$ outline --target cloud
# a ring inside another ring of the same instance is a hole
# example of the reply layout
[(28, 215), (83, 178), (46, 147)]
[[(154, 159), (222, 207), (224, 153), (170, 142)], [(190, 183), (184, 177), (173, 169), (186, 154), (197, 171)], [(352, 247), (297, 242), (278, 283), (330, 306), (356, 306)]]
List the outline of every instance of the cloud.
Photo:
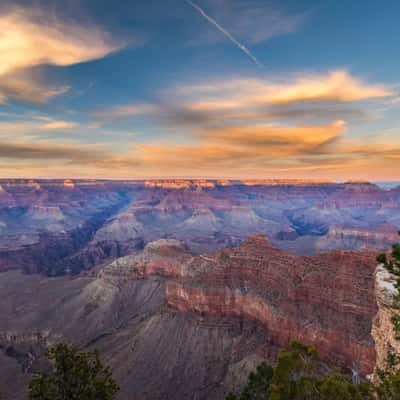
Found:
[(102, 110), (93, 114), (96, 119), (107, 120), (122, 118), (149, 117), (152, 121), (159, 120), (163, 126), (168, 125), (174, 127), (198, 128), (204, 126), (230, 126), (234, 124), (256, 124), (267, 121), (308, 121), (321, 123), (338, 119), (365, 120), (370, 117), (358, 102), (384, 99), (392, 95), (392, 89), (381, 84), (372, 84), (353, 76), (345, 70), (336, 70), (324, 74), (302, 75), (260, 79), (248, 78), (225, 79), (191, 85), (184, 85), (165, 91), (163, 97), (152, 103), (142, 103), (122, 105), (106, 110)]
[(289, 127), (267, 126), (232, 127), (221, 130), (217, 129), (201, 132), (198, 143), (183, 145), (145, 144), (136, 145), (135, 157), (138, 162), (146, 166), (157, 165), (163, 169), (178, 168), (185, 168), (189, 164), (201, 169), (212, 169), (236, 165), (236, 168), (244, 163), (261, 163), (267, 160), (279, 160), (283, 157), (292, 157), (310, 153), (317, 152), (319, 147), (335, 140), (345, 132), (345, 125), (343, 121), (338, 121), (332, 124), (321, 126), (303, 126)]
[[(279, 78), (222, 80), (182, 86), (164, 91), (154, 102), (125, 104), (93, 113), (94, 120), (78, 126), (73, 121), (38, 117), (33, 121), (17, 122), (10, 136), (8, 126), (0, 126), (0, 158), (6, 159), (10, 166), (24, 163), (38, 166), (45, 159), (52, 163), (52, 171), (74, 171), (79, 176), (127, 177), (132, 176), (216, 176), (258, 177), (289, 176), (304, 177), (312, 173), (317, 177), (361, 178), (372, 170), (376, 176), (384, 174), (389, 177), (400, 167), (400, 144), (388, 136), (364, 134), (358, 137), (351, 132), (352, 122), (363, 123), (370, 107), (392, 95), (392, 89), (384, 85), (368, 83), (344, 71), (334, 71), (325, 74), (288, 76)], [(106, 136), (100, 139), (102, 130), (98, 126), (118, 118), (126, 119), (145, 118), (150, 130), (152, 124), (163, 128), (164, 138), (153, 135), (151, 142), (142, 134), (110, 140), (110, 131), (104, 132)], [(78, 133), (91, 126), (96, 127), (96, 139), (103, 142), (102, 147), (72, 141), (83, 140)], [(15, 143), (15, 132), (19, 132), (20, 142)], [(67, 139), (70, 144), (61, 145), (59, 141)], [(46, 173), (44, 166), (40, 171)]]
[(205, 130), (202, 135), (209, 141), (231, 145), (238, 145), (244, 147), (256, 147), (265, 149), (268, 156), (277, 156), (274, 153), (274, 148), (279, 148), (279, 152), (292, 153), (300, 149), (305, 150), (310, 147), (319, 146), (335, 139), (344, 133), (345, 129), (345, 125), (344, 121), (339, 120), (331, 125), (290, 126), (253, 125), (249, 126), (229, 127)]
[(121, 44), (113, 41), (108, 34), (96, 27), (88, 27), (79, 25), (73, 22), (62, 21), (41, 11), (22, 8), (16, 8), (0, 16), (0, 44), (0, 74), (3, 75), (19, 69), (45, 64), (62, 66), (66, 66), (101, 58), (120, 48)]
[(78, 127), (80, 125), (77, 123), (72, 121), (56, 120), (55, 120), (42, 125), (42, 129), (49, 130), (55, 130), (70, 129)]
[(134, 117), (139, 116), (154, 115), (161, 112), (160, 107), (156, 104), (137, 103), (139, 104), (131, 104), (113, 107), (107, 110), (104, 110), (93, 113), (93, 116), (99, 119), (104, 120), (111, 120), (119, 118)]
[(400, 144), (393, 148), (393, 144), (387, 143), (381, 143), (376, 146), (366, 146), (359, 142), (355, 148), (339, 139), (333, 145), (326, 143), (318, 152), (318, 146), (312, 147), (312, 151), (308, 152), (303, 149), (290, 147), (280, 147), (272, 148), (268, 151), (266, 147), (228, 146), (214, 143), (202, 143), (198, 145), (184, 145), (166, 146), (162, 144), (147, 144), (139, 145), (134, 155), (135, 159), (139, 161), (137, 169), (145, 175), (180, 176), (239, 177), (290, 177), (309, 178), (311, 173), (314, 178), (321, 178), (345, 180), (350, 178), (374, 180), (391, 179), (398, 179), (397, 171), (400, 167)]
[(37, 79), (33, 68), (45, 65), (60, 66), (68, 66), (101, 58), (121, 48), (123, 44), (112, 39), (109, 34), (94, 26), (84, 26), (72, 21), (62, 20), (41, 10), (17, 7), (5, 10), (0, 15), (0, 102), (4, 102), (9, 98), (21, 101), (29, 101), (37, 103), (46, 102), (49, 98), (64, 93), (69, 89), (65, 86), (49, 86), (44, 80)]
[(69, 90), (69, 87), (65, 85), (53, 85), (46, 82), (38, 71), (22, 70), (0, 76), (0, 104), (6, 104), (8, 99), (13, 99), (18, 101), (27, 102), (35, 104), (41, 104), (46, 102), (53, 97), (61, 95), (65, 93)]
[[(0, 142), (0, 169), (3, 175), (12, 176), (22, 176), (61, 177), (65, 176), (86, 177), (109, 177), (184, 176), (236, 177), (309, 177), (311, 173), (315, 178), (334, 179), (383, 179), (397, 179), (396, 174), (400, 166), (400, 145), (384, 141), (366, 144), (354, 139), (344, 137), (345, 127), (341, 121), (324, 126), (282, 127), (267, 127), (260, 142), (260, 134), (250, 136), (245, 130), (232, 136), (225, 134), (215, 139), (211, 136), (200, 137), (198, 142), (189, 144), (138, 143), (126, 148), (126, 152), (111, 152), (109, 146), (79, 143), (61, 144), (55, 141), (35, 143), (20, 143)], [(311, 131), (310, 137), (304, 136)], [(246, 134), (250, 139), (245, 140)]]
[(40, 143), (36, 144), (30, 143), (18, 143), (0, 142), (0, 159), (25, 160), (42, 160), (47, 159), (59, 161), (65, 160), (82, 164), (102, 159), (106, 154), (101, 146), (76, 144), (77, 145), (64, 145), (52, 143)]
[(343, 70), (335, 70), (324, 74), (302, 75), (260, 79), (246, 78), (223, 79), (190, 85), (184, 85), (164, 91), (162, 97), (152, 103), (127, 104), (99, 112), (94, 116), (106, 119), (123, 118), (148, 118), (149, 122), (169, 129), (170, 138), (149, 143), (136, 143), (131, 157), (137, 164), (137, 170), (149, 175), (159, 175), (160, 170), (165, 175), (182, 175), (235, 176), (272, 176), (276, 174), (289, 174), (291, 170), (295, 175), (310, 173), (321, 174), (325, 173), (340, 174), (357, 171), (361, 174), (371, 167), (371, 160), (387, 169), (389, 158), (396, 163), (398, 151), (389, 151), (388, 144), (370, 148), (377, 152), (373, 157), (368, 156), (369, 145), (361, 139), (351, 141), (346, 137), (352, 122), (362, 123), (369, 119), (370, 103), (383, 102), (392, 95), (392, 88), (384, 85), (371, 83), (354, 76)]
[(346, 103), (392, 96), (393, 92), (387, 86), (376, 84), (369, 84), (353, 76), (345, 70), (335, 70), (325, 74), (302, 75), (297, 77), (271, 80), (237, 78), (225, 81), (208, 82), (204, 84), (182, 86), (177, 89), (178, 94), (194, 99), (190, 108), (200, 110), (207, 110), (219, 108), (226, 109), (230, 107), (242, 108), (252, 105), (286, 105), (302, 103), (327, 103), (331, 102)]

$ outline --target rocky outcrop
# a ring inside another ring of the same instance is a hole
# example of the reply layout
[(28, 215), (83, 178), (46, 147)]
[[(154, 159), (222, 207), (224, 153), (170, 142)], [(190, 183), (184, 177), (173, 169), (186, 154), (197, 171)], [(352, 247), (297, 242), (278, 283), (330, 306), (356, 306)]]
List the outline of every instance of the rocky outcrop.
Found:
[(257, 321), (265, 328), (269, 347), (279, 348), (288, 344), (290, 340), (296, 338), (316, 345), (324, 359), (335, 366), (350, 367), (355, 359), (359, 358), (362, 373), (366, 374), (372, 371), (375, 361), (375, 353), (370, 332), (372, 319), (376, 312), (373, 288), (374, 253), (365, 254), (338, 251), (310, 257), (292, 256), (275, 248), (262, 236), (254, 236), (239, 247), (192, 259), (185, 267), (186, 272), (180, 279), (167, 283), (166, 298), (169, 306), (182, 312), (193, 312), (208, 315), (233, 316)]
[(387, 271), (383, 265), (379, 265), (376, 270), (375, 275), (375, 291), (378, 307), (378, 311), (373, 322), (372, 335), (375, 342), (376, 354), (376, 365), (375, 372), (373, 376), (374, 380), (377, 380), (377, 370), (393, 372), (400, 370), (400, 365), (395, 366), (391, 365), (389, 359), (391, 354), (400, 355), (400, 339), (394, 330), (392, 318), (396, 316), (400, 318), (400, 305), (398, 299), (399, 294), (398, 290), (395, 286), (395, 277)]
[(35, 331), (29, 332), (7, 331), (0, 331), (0, 345), (4, 346), (9, 345), (32, 344), (41, 344), (46, 345), (48, 337), (50, 333), (49, 331)]
[(189, 261), (192, 257), (187, 247), (181, 242), (171, 239), (169, 240), (162, 239), (147, 244), (143, 251), (136, 255), (129, 255), (118, 259), (103, 268), (98, 275), (98, 279), (105, 283), (119, 286), (133, 280), (144, 279), (152, 275), (157, 275), (169, 278), (173, 278), (182, 277), (185, 273), (184, 268), (185, 262)]

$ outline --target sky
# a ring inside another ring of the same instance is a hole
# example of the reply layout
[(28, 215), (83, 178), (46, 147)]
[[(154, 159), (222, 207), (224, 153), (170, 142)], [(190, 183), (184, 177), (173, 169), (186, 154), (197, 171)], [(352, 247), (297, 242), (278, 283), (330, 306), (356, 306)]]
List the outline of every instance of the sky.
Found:
[(113, 0), (0, 0), (0, 177), (61, 178), (130, 178), (191, 177), (214, 178), (291, 178), (343, 180), (400, 181), (400, 102), (399, 1), (354, 0), (350, 2), (299, 0)]

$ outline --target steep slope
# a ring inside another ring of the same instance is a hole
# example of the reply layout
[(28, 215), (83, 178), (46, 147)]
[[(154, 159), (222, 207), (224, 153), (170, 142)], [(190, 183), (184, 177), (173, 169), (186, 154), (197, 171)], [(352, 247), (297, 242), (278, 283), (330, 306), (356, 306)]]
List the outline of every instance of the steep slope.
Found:
[(376, 367), (374, 373), (374, 379), (377, 380), (377, 369), (394, 372), (399, 370), (400, 366), (391, 366), (388, 362), (388, 356), (391, 354), (400, 354), (400, 343), (394, 330), (392, 319), (394, 317), (400, 318), (400, 311), (398, 302), (396, 299), (399, 294), (395, 286), (395, 277), (387, 271), (383, 265), (379, 265), (376, 270), (375, 275), (375, 290), (378, 307), (378, 312), (373, 322), (372, 335), (375, 342), (376, 352)]
[[(7, 362), (15, 369), (15, 362), (21, 367), (17, 382), (26, 380), (26, 374), (39, 369), (44, 343), (32, 343), (30, 338), (44, 338), (45, 346), (57, 340), (74, 339), (84, 348), (99, 348), (106, 362), (110, 364), (121, 387), (120, 399), (176, 399), (222, 399), (226, 393), (245, 379), (248, 372), (263, 359), (273, 362), (280, 348), (294, 337), (319, 346), (325, 363), (347, 367), (359, 356), (363, 374), (370, 373), (374, 367), (375, 355), (370, 331), (373, 316), (376, 312), (373, 287), (374, 254), (370, 253), (336, 252), (307, 257), (290, 255), (274, 247), (263, 236), (254, 236), (238, 247), (201, 255), (193, 255), (184, 244), (175, 240), (161, 240), (148, 244), (143, 251), (116, 260), (101, 269), (97, 277), (53, 278), (21, 275), (14, 271), (0, 274), (0, 289), (6, 300), (0, 303), (0, 345), (5, 349), (0, 359), (0, 370), (4, 370)], [(14, 399), (22, 399), (22, 388), (11, 385), (6, 389), (17, 394)]]

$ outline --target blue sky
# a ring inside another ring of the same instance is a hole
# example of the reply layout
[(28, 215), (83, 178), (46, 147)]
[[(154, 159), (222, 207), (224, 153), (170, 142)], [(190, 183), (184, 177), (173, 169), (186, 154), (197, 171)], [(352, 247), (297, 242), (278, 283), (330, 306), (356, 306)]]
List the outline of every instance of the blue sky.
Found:
[(173, 176), (266, 178), (271, 177), (301, 178), (395, 180), (399, 178), (400, 154), (399, 113), (400, 102), (399, 55), (398, 50), (400, 2), (355, 1), (340, 3), (336, 1), (188, 0), (141, 1), (72, 0), (66, 1), (39, 1), (1, 2), (0, 10), (0, 175), (6, 177), (92, 177), (123, 178)]

